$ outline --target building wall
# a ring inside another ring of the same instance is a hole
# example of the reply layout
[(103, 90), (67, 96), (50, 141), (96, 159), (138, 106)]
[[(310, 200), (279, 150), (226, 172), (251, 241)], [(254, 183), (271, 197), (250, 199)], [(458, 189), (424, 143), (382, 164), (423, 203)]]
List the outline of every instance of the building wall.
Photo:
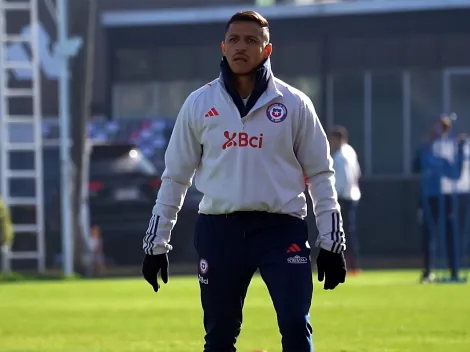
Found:
[(101, 11), (118, 9), (121, 10), (149, 9), (178, 8), (185, 8), (202, 7), (232, 5), (252, 5), (256, 2), (253, 0), (161, 0), (157, 1), (151, 0), (99, 0), (99, 7)]
[[(303, 19), (287, 21), (273, 20), (271, 24), (275, 47), (273, 61), (277, 74), (286, 78), (311, 76), (319, 77), (326, 72), (344, 72), (370, 69), (383, 70), (411, 68), (432, 70), (450, 66), (465, 66), (469, 63), (468, 28), (469, 11), (454, 11), (445, 12), (386, 14)], [(128, 46), (153, 47), (162, 65), (166, 65), (165, 69), (153, 68), (158, 72), (156, 77), (160, 81), (187, 79), (188, 73), (197, 80), (207, 80), (217, 74), (220, 55), (219, 44), (223, 37), (223, 24), (192, 26), (172, 26), (115, 30), (107, 30), (101, 26), (101, 16), (104, 11), (115, 9), (140, 9), (160, 7), (208, 6), (216, 4), (250, 4), (254, 1), (240, 0), (181, 1), (165, 0), (160, 1), (142, 0), (99, 0), (98, 7), (95, 52), (93, 107), (96, 113), (111, 112), (112, 102), (108, 91), (110, 79), (117, 80), (116, 71), (108, 64), (117, 58), (108, 56), (111, 51), (113, 56)], [(43, 109), (45, 115), (57, 116), (57, 80), (52, 69), (52, 76), (43, 71)], [(57, 40), (56, 27), (46, 7), (40, 2), (40, 22), (46, 32), (45, 52), (54, 60), (54, 46)], [(11, 14), (7, 23), (9, 33), (19, 33), (28, 23), (28, 19), (16, 12)], [(325, 85), (325, 81), (310, 83), (302, 78), (294, 78), (294, 82), (312, 90), (312, 95), (319, 94), (317, 106), (323, 110), (325, 104), (318, 89), (318, 84)], [(70, 21), (71, 28), (81, 21), (80, 2), (70, 2), (70, 10), (73, 15)], [(22, 85), (27, 84), (26, 79), (20, 79), (16, 83), (16, 76), (11, 76), (14, 84)], [(24, 103), (18, 101), (16, 109), (20, 112), (27, 109)], [(181, 64), (167, 70), (173, 60), (179, 60)], [(292, 65), (292, 53), (301, 52)], [(300, 32), (299, 28), (309, 28)], [(194, 59), (185, 60), (186, 56)]]

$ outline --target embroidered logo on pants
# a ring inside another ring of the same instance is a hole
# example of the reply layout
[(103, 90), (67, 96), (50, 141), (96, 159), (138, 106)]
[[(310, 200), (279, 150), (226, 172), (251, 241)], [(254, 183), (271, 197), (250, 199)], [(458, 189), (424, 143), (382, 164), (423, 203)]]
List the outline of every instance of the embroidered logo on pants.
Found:
[(290, 264), (306, 264), (308, 263), (308, 259), (306, 257), (302, 257), (297, 255), (296, 256), (287, 258), (287, 262)]

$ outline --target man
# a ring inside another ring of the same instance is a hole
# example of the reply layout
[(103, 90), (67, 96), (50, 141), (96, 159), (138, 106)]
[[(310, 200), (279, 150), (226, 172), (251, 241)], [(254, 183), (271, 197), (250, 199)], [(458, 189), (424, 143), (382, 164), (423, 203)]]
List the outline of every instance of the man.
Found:
[[(446, 248), (446, 252), (441, 254), (447, 257), (451, 280), (458, 280), (458, 256), (456, 252), (455, 243), (458, 239), (454, 236), (454, 217), (459, 215), (454, 213), (454, 203), (451, 189), (444, 189), (448, 182), (457, 181), (461, 176), (463, 167), (464, 151), (466, 136), (462, 135), (458, 137), (457, 152), (454, 148), (454, 142), (450, 137), (452, 122), (448, 116), (442, 116), (439, 120), (432, 123), (427, 141), (419, 148), (414, 160), (413, 171), (421, 174), (421, 192), (418, 211), (421, 225), (423, 245), (423, 256), (424, 266), (420, 282), (425, 283), (435, 281), (435, 275), (432, 271), (438, 252), (436, 247)], [(440, 235), (440, 221), (441, 213), (444, 217), (444, 233)], [(442, 211), (440, 204), (441, 197), (443, 201)], [(444, 238), (444, 245), (439, 241)]]
[(345, 253), (348, 270), (351, 274), (356, 274), (360, 271), (359, 260), (359, 243), (356, 231), (356, 211), (358, 203), (361, 197), (359, 182), (361, 175), (361, 170), (355, 150), (348, 142), (348, 132), (346, 128), (342, 126), (335, 126), (329, 134), (329, 138), (334, 165), (335, 175), (335, 185), (341, 210), (345, 231), (348, 237), (348, 249)]
[(313, 352), (309, 312), (313, 288), (307, 225), (303, 218), (307, 215), (304, 174), (313, 200), (319, 234), (316, 245), (321, 247), (317, 259), (319, 281), (324, 281), (324, 289), (331, 290), (345, 281), (346, 269), (344, 257), (345, 241), (334, 185), (334, 174), (326, 136), (309, 98), (301, 92), (274, 77), (270, 65), (271, 46), (267, 20), (257, 13), (248, 11), (235, 14), (228, 22), (222, 49), (221, 73), (219, 78), (190, 94), (180, 111), (165, 155), (166, 167), (144, 242), (145, 256), (142, 269), (145, 279), (158, 291), (157, 273), (161, 270), (163, 283), (168, 281), (168, 257), (170, 234), (194, 174), (196, 187), (203, 195), (195, 231), (195, 245), (199, 258), (199, 278), (205, 330), (205, 352), (236, 352), (235, 344), (241, 329), (243, 303), (251, 279), (258, 268), (267, 286), (276, 310), (284, 352)]

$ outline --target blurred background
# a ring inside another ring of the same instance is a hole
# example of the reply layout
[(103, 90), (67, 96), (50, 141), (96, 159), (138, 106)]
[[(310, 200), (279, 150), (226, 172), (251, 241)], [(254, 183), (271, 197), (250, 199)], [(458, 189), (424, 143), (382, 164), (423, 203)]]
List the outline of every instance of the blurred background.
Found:
[[(455, 113), (459, 118), (453, 127), (456, 133), (470, 132), (470, 1), (460, 0), (263, 0), (69, 0), (67, 23), (70, 39), (70, 93), (69, 98), (71, 156), (73, 165), (70, 182), (71, 218), (75, 271), (92, 275), (118, 275), (139, 274), (142, 255), (142, 241), (164, 169), (164, 153), (178, 110), (189, 93), (218, 76), (225, 22), (236, 12), (243, 9), (254, 9), (269, 19), (273, 45), (272, 63), (275, 76), (304, 91), (311, 98), (326, 129), (338, 124), (345, 126), (349, 133), (349, 142), (357, 151), (363, 174), (361, 181), (362, 198), (358, 208), (357, 231), (363, 268), (417, 268), (422, 266), (422, 247), (418, 211), (420, 189), (419, 176), (413, 172), (413, 157), (427, 136), (430, 125), (443, 114)], [(0, 195), (9, 210), (15, 238), (2, 253), (4, 267), (17, 271), (60, 271), (62, 264), (62, 234), (60, 160), (60, 105), (61, 59), (64, 47), (60, 45), (56, 0), (1, 0), (1, 86)], [(172, 236), (174, 250), (171, 254), (174, 271), (196, 272), (196, 256), (193, 247), (193, 231), (200, 194), (193, 188), (189, 191)], [(311, 239), (317, 235), (309, 203)], [(470, 188), (470, 181), (466, 177), (463, 188)]]

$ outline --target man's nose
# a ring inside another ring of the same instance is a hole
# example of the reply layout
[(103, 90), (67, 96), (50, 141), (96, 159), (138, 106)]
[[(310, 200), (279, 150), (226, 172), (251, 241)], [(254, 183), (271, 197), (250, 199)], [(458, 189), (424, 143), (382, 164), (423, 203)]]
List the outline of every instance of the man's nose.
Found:
[(237, 54), (245, 54), (247, 49), (247, 44), (243, 41), (242, 40), (237, 43), (236, 50)]

